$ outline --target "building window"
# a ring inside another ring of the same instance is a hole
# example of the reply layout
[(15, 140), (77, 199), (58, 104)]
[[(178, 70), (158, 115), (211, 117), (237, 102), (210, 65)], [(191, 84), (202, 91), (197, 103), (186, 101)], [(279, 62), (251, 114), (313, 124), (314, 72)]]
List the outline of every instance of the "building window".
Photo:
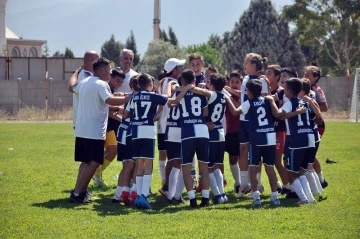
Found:
[(37, 52), (36, 48), (32, 47), (30, 50), (29, 55), (29, 57), (37, 57)]
[(12, 57), (20, 57), (20, 50), (16, 45), (12, 50)]

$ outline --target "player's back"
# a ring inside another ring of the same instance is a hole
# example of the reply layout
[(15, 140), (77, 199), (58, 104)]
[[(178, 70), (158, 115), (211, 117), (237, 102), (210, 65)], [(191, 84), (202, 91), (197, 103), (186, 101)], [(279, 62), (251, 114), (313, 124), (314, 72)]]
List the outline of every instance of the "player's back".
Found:
[(223, 93), (219, 93), (215, 91), (213, 91), (208, 101), (208, 111), (207, 122), (211, 122), (214, 123), (214, 129), (209, 131), (210, 141), (225, 141), (224, 136), (223, 121), (224, 115), (226, 108), (226, 103), (225, 96)]
[[(191, 92), (187, 92), (181, 100), (179, 105), (180, 113), (181, 136), (182, 140), (190, 138), (209, 138), (208, 128), (206, 127), (203, 111), (204, 108), (207, 107), (207, 101), (205, 96), (196, 94)], [(180, 94), (180, 92), (177, 92), (176, 95)]]

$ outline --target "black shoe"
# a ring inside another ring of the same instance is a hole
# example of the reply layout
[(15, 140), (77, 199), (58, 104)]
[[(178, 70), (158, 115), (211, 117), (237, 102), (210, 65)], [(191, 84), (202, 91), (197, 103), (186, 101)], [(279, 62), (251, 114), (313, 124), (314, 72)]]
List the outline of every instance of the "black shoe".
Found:
[(328, 159), (327, 158), (326, 163), (329, 164), (337, 163), (337, 162), (330, 159)]
[(176, 204), (186, 204), (186, 200), (184, 200), (181, 196), (180, 199), (175, 199), (175, 197), (173, 197), (172, 202)]
[(190, 199), (190, 207), (193, 208), (197, 208), (197, 202), (195, 197), (194, 199)]
[(81, 193), (77, 196), (75, 196), (74, 192), (71, 192), (70, 198), (69, 201), (71, 203), (82, 203), (87, 204), (85, 203), (90, 203), (90, 201), (86, 196), (86, 192), (82, 193)]
[(282, 187), (281, 195), (282, 193), (282, 195), (291, 193), (291, 190), (288, 189), (284, 187)]
[(287, 194), (285, 198), (290, 199), (298, 198), (297, 194), (295, 192), (291, 192)]
[(116, 204), (120, 204), (121, 201), (118, 199), (113, 198), (112, 201), (112, 203)]
[(277, 187), (277, 190), (278, 194), (281, 194), (283, 190), (283, 188), (281, 187)]
[(327, 187), (328, 186), (328, 182), (324, 179), (324, 180), (321, 184), (321, 185), (323, 189)]
[(209, 206), (209, 198), (206, 198), (202, 197), (202, 203), (201, 201), (200, 207), (205, 207)]

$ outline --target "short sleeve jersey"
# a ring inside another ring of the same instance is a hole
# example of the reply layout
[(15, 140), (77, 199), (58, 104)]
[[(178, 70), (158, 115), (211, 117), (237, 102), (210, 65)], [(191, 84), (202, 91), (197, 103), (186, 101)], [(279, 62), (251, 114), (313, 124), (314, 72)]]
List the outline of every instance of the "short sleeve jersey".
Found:
[(293, 149), (315, 147), (315, 140), (312, 128), (310, 122), (310, 110), (309, 104), (297, 98), (292, 98), (283, 105), (282, 109), (287, 113), (296, 111), (299, 106), (303, 106), (307, 108), (307, 110), (304, 114), (300, 114), (294, 117), (287, 119), (288, 124), (290, 133), (290, 141), (289, 148)]
[(210, 141), (224, 141), (225, 139), (223, 125), (223, 119), (226, 108), (226, 103), (225, 96), (223, 93), (219, 93), (214, 91), (212, 91), (210, 97), (208, 101), (208, 111), (207, 122), (211, 122), (215, 125), (213, 130), (209, 130), (209, 136)]
[(250, 134), (249, 132), (250, 138), (250, 144), (260, 146), (276, 145), (276, 137), (274, 128), (274, 124), (272, 114), (270, 103), (262, 97), (258, 97), (253, 99), (245, 101), (240, 107), (241, 111), (248, 116), (249, 120)]
[(204, 83), (205, 81), (205, 77), (203, 72), (201, 72), (201, 74), (197, 76), (195, 76), (196, 80), (196, 85), (197, 87), (199, 83)]
[[(182, 140), (193, 138), (209, 138), (208, 128), (206, 126), (203, 114), (203, 108), (207, 107), (207, 101), (205, 96), (196, 94), (191, 92), (187, 92), (181, 100), (179, 105), (180, 113), (181, 137)], [(176, 92), (176, 96), (180, 94), (180, 92)]]
[(130, 118), (131, 124), (132, 138), (135, 139), (142, 138), (155, 139), (156, 135), (154, 125), (154, 118), (157, 112), (157, 108), (159, 105), (163, 106), (167, 103), (168, 99), (161, 95), (151, 92), (145, 91), (141, 91), (134, 94), (128, 107), (126, 108), (130, 110), (131, 120)]
[(315, 98), (316, 102), (320, 104), (325, 103), (327, 102), (325, 94), (323, 91), (318, 85), (314, 84), (312, 87), (312, 89), (315, 93)]
[[(285, 120), (280, 120), (274, 117), (273, 118), (274, 120), (275, 132), (282, 132), (286, 131), (286, 127)], [(279, 100), (275, 102), (278, 108), (280, 108), (283, 103), (283, 101), (284, 93), (281, 93), (279, 97), (279, 91), (284, 92), (282, 87), (278, 86), (278, 88), (272, 91), (271, 94), (272, 95), (278, 94), (277, 95)]]
[[(119, 138), (122, 133), (123, 132), (128, 130), (130, 123), (130, 118), (122, 118), (121, 122), (118, 128), (117, 134), (117, 138)], [(126, 110), (127, 106), (128, 108), (129, 102), (124, 104), (124, 110)], [(129, 111), (129, 108), (128, 109)]]

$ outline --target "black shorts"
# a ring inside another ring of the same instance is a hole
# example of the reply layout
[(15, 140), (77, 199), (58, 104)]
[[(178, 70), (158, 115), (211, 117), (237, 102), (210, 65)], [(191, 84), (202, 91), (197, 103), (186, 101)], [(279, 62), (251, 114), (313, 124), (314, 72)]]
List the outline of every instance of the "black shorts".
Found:
[[(308, 164), (313, 164), (315, 160), (315, 157), (319, 147), (320, 141), (319, 141), (315, 143), (315, 147), (311, 148), (310, 153), (308, 160)], [(304, 168), (304, 167), (306, 168), (304, 164), (300, 167)]]
[(135, 160), (140, 158), (147, 159), (154, 159), (154, 155), (155, 139), (139, 138), (135, 139), (132, 139), (132, 143), (133, 159), (135, 159)]
[(289, 152), (289, 157), (287, 161), (287, 170), (290, 171), (297, 173), (300, 171), (300, 168), (307, 169), (307, 168), (309, 161), (310, 160), (308, 160), (312, 152), (313, 148), (301, 148), (299, 149), (290, 149)]
[(127, 136), (129, 137), (126, 137), (126, 145), (118, 143), (117, 148), (117, 161), (123, 162), (130, 161), (134, 161), (133, 157), (132, 146), (132, 140), (131, 136)]
[(225, 135), (225, 151), (231, 156), (238, 156), (239, 154), (239, 133), (237, 132), (233, 132), (235, 133), (229, 133)]
[(239, 121), (239, 143), (241, 144), (245, 144), (249, 143), (249, 122), (247, 121), (241, 121), (241, 124)]
[(165, 137), (165, 133), (161, 133), (157, 134), (157, 146), (159, 151), (165, 151), (166, 149)]
[(209, 142), (209, 168), (211, 168), (216, 164), (223, 164), (224, 160), (225, 147), (225, 143), (224, 141), (221, 141), (217, 142)]
[(76, 137), (75, 146), (75, 161), (87, 163), (89, 163), (92, 161), (97, 162), (95, 163), (103, 164), (104, 158), (104, 149), (105, 141), (103, 140), (91, 139)]
[(181, 160), (182, 165), (192, 164), (193, 162), (194, 157), (195, 153), (196, 153), (198, 161), (206, 163), (208, 163), (209, 157), (208, 159), (209, 151), (209, 139), (207, 138), (189, 138), (191, 139), (182, 140), (181, 145)]
[(170, 161), (176, 159), (181, 159), (181, 143), (177, 142), (175, 142), (165, 141), (166, 145), (167, 157), (169, 162)]
[(263, 146), (251, 145), (250, 143), (249, 148), (249, 166), (259, 166), (261, 161), (262, 161), (264, 165), (269, 166), (274, 166), (276, 157), (276, 145)]

